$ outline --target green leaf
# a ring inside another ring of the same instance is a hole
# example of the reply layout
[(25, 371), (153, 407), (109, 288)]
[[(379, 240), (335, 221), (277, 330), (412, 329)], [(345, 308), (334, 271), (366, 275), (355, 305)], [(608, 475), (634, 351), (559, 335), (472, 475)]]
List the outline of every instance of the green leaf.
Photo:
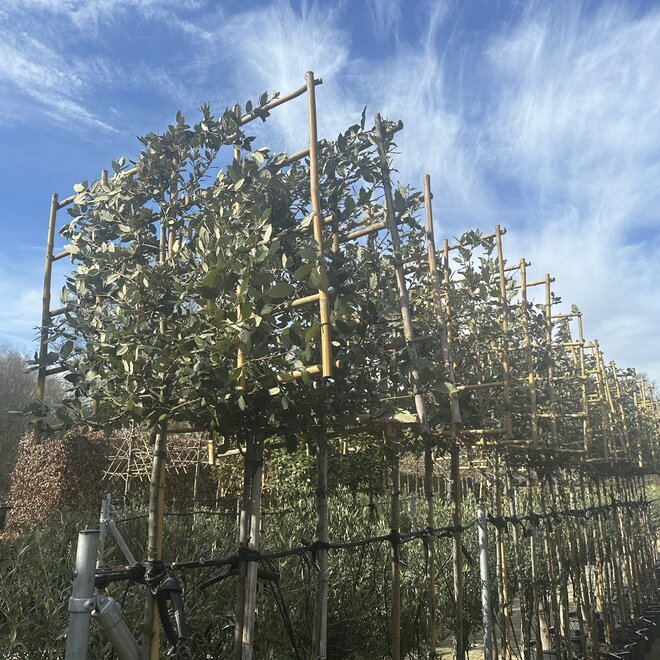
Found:
[(401, 423), (415, 423), (418, 421), (417, 416), (413, 413), (407, 410), (403, 410), (399, 409), (393, 416), (393, 419)]
[(289, 298), (295, 292), (295, 288), (291, 284), (284, 282), (279, 282), (267, 290), (266, 295), (272, 299), (278, 299)]

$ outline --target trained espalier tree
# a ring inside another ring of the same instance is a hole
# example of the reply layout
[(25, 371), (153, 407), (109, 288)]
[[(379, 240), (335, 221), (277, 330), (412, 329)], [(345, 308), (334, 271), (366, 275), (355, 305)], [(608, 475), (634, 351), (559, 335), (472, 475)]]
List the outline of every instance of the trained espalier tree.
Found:
[[(578, 454), (607, 470), (612, 459), (637, 467), (654, 460), (658, 420), (652, 396), (635, 376), (604, 363), (596, 341), (586, 350), (579, 311), (558, 315), (550, 277), (529, 284), (525, 261), (506, 263), (499, 225), (493, 235), (467, 231), (454, 245), (435, 246), (429, 176), (424, 179), (423, 194), (391, 182), (390, 158), (399, 124), (376, 118), (370, 130), (364, 117), (332, 141), (317, 140), (313, 75), (308, 72), (305, 86), (286, 98), (307, 92), (311, 145), (291, 155), (256, 146), (244, 127), (251, 119), (266, 118), (275, 96), (227, 109), (218, 119), (204, 106), (196, 124), (179, 115), (163, 134), (146, 134), (136, 163), (114, 162), (114, 176), (76, 185), (76, 195), (59, 204), (53, 196), (49, 253), (56, 209), (68, 206), (69, 220), (61, 231), (74, 267), (61, 296), (64, 307), (51, 312), (46, 294), (38, 378), (64, 370), (71, 390), (59, 406), (45, 407), (38, 393), (33, 421), (39, 436), (81, 427), (111, 431), (135, 426), (154, 434), (145, 572), (162, 570), (164, 491), (168, 433), (207, 431), (212, 464), (221, 437), (220, 455), (236, 454), (238, 470), (225, 461), (217, 472), (240, 498), (239, 549), (232, 559), (239, 588), (231, 612), (234, 658), (250, 658), (253, 650), (259, 562), (268, 560), (260, 547), (262, 486), (270, 501), (300, 503), (307, 493), (316, 528), (308, 545), (284, 553), (313, 553), (315, 591), (313, 613), (305, 606), (304, 630), (313, 657), (327, 655), (330, 575), (346, 560), (328, 553), (348, 545), (331, 541), (328, 494), (353, 495), (345, 521), (363, 515), (353, 510), (360, 493), (369, 496), (362, 523), (367, 523), (375, 497), (389, 491), (389, 511), (377, 520), (390, 535), (349, 541), (350, 545), (388, 542), (391, 569), (384, 581), (392, 656), (399, 660), (406, 628), (424, 631), (416, 645), (433, 658), (437, 651), (436, 621), (456, 635), (456, 657), (464, 657), (468, 638), (479, 622), (479, 582), (464, 562), (465, 502), (488, 501), (495, 529), (497, 592), (502, 648), (513, 649), (510, 607), (516, 593), (521, 595), (523, 646), (542, 628), (538, 591), (550, 597), (555, 625), (568, 609), (568, 568), (584, 583), (580, 549), (570, 545), (568, 529), (552, 530), (546, 514), (598, 506), (617, 489), (633, 510), (645, 484), (606, 481), (572, 464)], [(401, 457), (408, 450), (423, 460), (423, 512), (401, 512)], [(652, 562), (636, 565), (617, 518), (612, 525), (630, 572), (612, 563), (617, 589)], [(142, 633), (151, 658), (159, 657), (157, 606), (148, 590)], [(440, 593), (434, 542), (450, 537), (453, 584)], [(446, 461), (445, 508), (434, 481), (436, 465)], [(404, 575), (407, 558), (419, 566), (418, 580)], [(529, 512), (534, 529), (518, 529), (520, 512)], [(402, 610), (402, 598), (420, 603), (415, 616)], [(206, 560), (192, 557), (179, 571), (201, 568)], [(545, 286), (536, 302), (528, 298), (528, 286)], [(412, 539), (425, 541), (416, 553), (404, 548)], [(588, 599), (589, 586), (577, 584), (577, 598)], [(339, 461), (338, 439), (352, 458)], [(558, 486), (581, 484), (570, 496)], [(572, 319), (579, 319), (578, 337), (571, 336)], [(478, 492), (469, 492), (474, 475), (479, 474)], [(313, 456), (293, 455), (305, 444)], [(526, 488), (525, 499), (515, 496), (520, 484)], [(614, 550), (596, 558), (601, 566)], [(346, 609), (340, 598), (329, 608)], [(504, 530), (512, 523), (511, 544)]]
[[(400, 339), (401, 318), (392, 284), (392, 258), (385, 241), (372, 237), (365, 242), (343, 242), (326, 263), (333, 302), (332, 333), (341, 387), (326, 386), (319, 397), (305, 368), (318, 362), (320, 324), (315, 306), (292, 307), (290, 302), (319, 288), (319, 266), (310, 226), (307, 166), (297, 162), (288, 167), (286, 154), (272, 154), (265, 148), (249, 151), (253, 140), (238, 127), (235, 107), (216, 120), (205, 106), (200, 122), (190, 127), (181, 115), (164, 135), (149, 134), (141, 140), (144, 146), (137, 163), (137, 174), (126, 174), (124, 160), (113, 163), (114, 177), (78, 185), (69, 223), (61, 230), (75, 266), (62, 295), (68, 311), (52, 329), (53, 344), (60, 348), (54, 363), (66, 366), (72, 393), (58, 413), (66, 425), (84, 423), (109, 430), (137, 422), (187, 423), (229, 437), (257, 431), (275, 435), (281, 427), (289, 434), (315, 426), (322, 415), (329, 426), (343, 427), (358, 414), (379, 415), (397, 408), (392, 392), (406, 388), (408, 355)], [(333, 213), (336, 226), (351, 228), (366, 213), (376, 219), (384, 213), (377, 200), (378, 174), (369, 131), (364, 130), (364, 119), (321, 150), (323, 207)], [(406, 233), (406, 251), (424, 248), (414, 215), (420, 196), (398, 187), (395, 197), (397, 219)], [(425, 356), (421, 364), (430, 390), (432, 381), (445, 382), (437, 362)], [(220, 170), (218, 153), (223, 145), (244, 151)], [(300, 369), (301, 379), (276, 377)], [(241, 346), (247, 358), (237, 367), (236, 356)]]

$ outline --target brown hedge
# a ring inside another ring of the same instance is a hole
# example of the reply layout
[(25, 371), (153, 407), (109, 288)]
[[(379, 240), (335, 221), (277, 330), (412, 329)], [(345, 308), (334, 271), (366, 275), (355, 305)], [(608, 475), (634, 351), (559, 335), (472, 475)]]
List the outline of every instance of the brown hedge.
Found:
[(88, 512), (98, 511), (101, 498), (106, 487), (103, 478), (108, 459), (109, 441), (102, 433), (85, 433), (73, 430), (58, 440), (35, 443), (31, 432), (26, 433), (20, 442), (16, 464), (12, 474), (8, 500), (9, 509), (4, 530), (9, 534), (25, 525), (33, 527), (45, 522), (51, 514), (65, 509)]

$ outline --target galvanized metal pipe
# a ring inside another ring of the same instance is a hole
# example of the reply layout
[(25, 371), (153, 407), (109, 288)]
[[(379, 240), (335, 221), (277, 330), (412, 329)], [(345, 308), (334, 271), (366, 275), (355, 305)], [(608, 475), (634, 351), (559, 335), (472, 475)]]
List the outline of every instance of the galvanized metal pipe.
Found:
[(65, 660), (87, 660), (91, 613), (94, 606), (94, 583), (96, 562), (98, 553), (99, 535), (99, 530), (84, 530), (79, 533), (78, 539), (72, 595), (69, 601), (69, 622)]
[(484, 639), (484, 660), (493, 660), (493, 647), (492, 630), (491, 607), (491, 598), (488, 565), (488, 546), (487, 523), (486, 509), (484, 504), (477, 504), (477, 511), (478, 534), (479, 548), (480, 571), (482, 598), (483, 631)]

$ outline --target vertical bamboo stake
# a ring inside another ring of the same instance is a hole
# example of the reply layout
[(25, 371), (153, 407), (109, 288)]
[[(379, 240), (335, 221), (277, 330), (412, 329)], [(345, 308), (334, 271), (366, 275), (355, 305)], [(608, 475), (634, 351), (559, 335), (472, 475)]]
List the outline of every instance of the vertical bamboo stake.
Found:
[(649, 394), (651, 413), (652, 426), (654, 431), (653, 435), (649, 440), (650, 449), (653, 467), (657, 469), (656, 450), (656, 446), (660, 432), (660, 422), (658, 414), (658, 409), (654, 397), (654, 391), (652, 387), (649, 390)]
[(509, 344), (507, 336), (509, 320), (508, 307), (508, 301), (502, 244), (502, 234), (500, 225), (496, 225), (496, 243), (500, 290), (500, 301), (502, 308), (501, 324), (503, 336), (502, 339), (502, 370), (504, 411), (505, 415), (504, 423), (505, 435), (506, 439), (513, 438), (512, 423), (511, 398), (510, 393), (510, 375)]
[[(263, 461), (263, 438), (259, 436), (249, 436), (247, 443), (244, 464), (244, 476), (243, 495), (239, 523), (239, 552), (248, 553), (258, 553), (260, 540), (262, 471)], [(234, 632), (234, 651), (233, 656), (235, 660), (248, 660), (252, 658), (253, 651), (258, 569), (258, 561), (248, 561), (244, 560), (239, 562), (239, 571), (237, 589), (236, 624)]]
[[(570, 520), (566, 520), (567, 533), (568, 539), (575, 539), (576, 543), (569, 543), (568, 547), (569, 555), (569, 561), (573, 578), (574, 592), (574, 598), (576, 605), (581, 648), (586, 658), (590, 657), (588, 646), (588, 634), (584, 624), (586, 621), (589, 632), (594, 628), (590, 625), (591, 617), (591, 613), (588, 600), (589, 596), (588, 592), (584, 587), (584, 574), (582, 562), (583, 556), (581, 544), (581, 537), (579, 529), (576, 529)], [(576, 509), (573, 497), (573, 493), (571, 491), (571, 506)]]
[(545, 274), (545, 302), (546, 324), (546, 339), (548, 350), (548, 365), (547, 369), (548, 377), (549, 408), (551, 431), (554, 446), (559, 446), (559, 439), (557, 425), (557, 419), (556, 398), (554, 386), (554, 361), (553, 338), (552, 307), (551, 286), (551, 279), (549, 274)]
[(322, 545), (328, 543), (328, 497), (327, 493), (328, 485), (328, 458), (326, 430), (319, 430), (317, 443), (316, 464), (317, 477), (316, 492), (316, 537), (321, 545), (316, 554), (317, 558), (318, 572), (312, 643), (313, 657), (317, 660), (325, 660), (327, 656), (327, 624), (329, 584), (328, 549)]
[[(635, 620), (637, 603), (636, 599), (639, 594), (638, 586), (634, 579), (632, 561), (628, 535), (625, 523), (625, 513), (614, 507), (613, 512), (615, 531), (621, 555), (620, 563), (622, 563), (625, 574), (625, 580), (627, 588), (627, 599), (629, 602), (629, 614), (632, 623)], [(619, 477), (615, 475), (615, 483), (621, 499), (625, 499), (621, 491)], [(615, 501), (614, 493), (610, 492), (611, 501)], [(623, 598), (625, 594), (620, 594), (618, 598)]]
[(452, 515), (452, 524), (454, 528), (453, 543), (453, 561), (455, 608), (455, 656), (457, 660), (463, 660), (465, 656), (464, 621), (464, 612), (463, 562), (462, 543), (462, 487), (460, 476), (460, 457), (458, 444), (455, 440), (451, 446), (450, 453), (451, 461)]
[(133, 463), (134, 440), (136, 429), (134, 423), (131, 427), (128, 443), (127, 463), (126, 472), (125, 484), (124, 489), (124, 498), (127, 499), (129, 495), (130, 490), (131, 474), (133, 468), (132, 461)]
[[(598, 660), (599, 650), (599, 636), (596, 615), (598, 592), (598, 588), (594, 583), (594, 575), (596, 571), (596, 553), (591, 550), (589, 542), (589, 532), (593, 524), (591, 519), (583, 524), (576, 524), (578, 531), (579, 552), (583, 558), (584, 564), (582, 572), (583, 578), (583, 591), (585, 603), (587, 607), (587, 618), (589, 626), (589, 633), (591, 645), (589, 659)], [(579, 474), (579, 502), (584, 510), (588, 507), (584, 483), (584, 473)], [(592, 558), (593, 560), (593, 571), (591, 570)]]
[[(258, 554), (260, 542), (262, 472), (263, 466), (263, 455), (264, 451), (263, 438), (254, 437), (253, 463), (250, 467), (251, 475), (249, 510), (249, 537), (247, 541), (247, 550)], [(245, 596), (243, 620), (242, 651), (241, 660), (251, 660), (253, 656), (254, 630), (256, 615), (256, 605), (258, 574), (258, 561), (251, 561), (247, 563), (245, 586)]]
[[(452, 391), (449, 396), (451, 415), (452, 446), (451, 453), (451, 468), (454, 536), (453, 540), (454, 584), (456, 607), (456, 622), (457, 656), (462, 659), (463, 647), (463, 612), (462, 533), (458, 530), (462, 527), (460, 473), (457, 427), (461, 422), (460, 408), (456, 392)], [(451, 346), (445, 313), (442, 302), (442, 293), (437, 264), (432, 209), (432, 198), (429, 175), (424, 176), (424, 191), (428, 265), (431, 281), (434, 306), (438, 322), (438, 327), (445, 370), (451, 384), (455, 386), (455, 377)], [(430, 536), (426, 541), (427, 587), (427, 623), (430, 657), (435, 657), (436, 641), (435, 614), (435, 577), (433, 540)], [(427, 503), (427, 527), (434, 527), (432, 476), (433, 472), (431, 437), (427, 434), (425, 438), (425, 492)]]
[(582, 318), (582, 313), (578, 312), (577, 317), (579, 352), (579, 368), (581, 384), (581, 388), (583, 411), (584, 416), (583, 423), (584, 449), (589, 452), (591, 448), (591, 432), (589, 416), (590, 415), (587, 387), (587, 379), (585, 365), (585, 352), (584, 347), (585, 343)]
[[(150, 482), (147, 557), (147, 562), (162, 561), (164, 501), (166, 472), (167, 420), (157, 424), (154, 446), (151, 477)], [(144, 625), (142, 643), (142, 655), (152, 660), (159, 660), (159, 645), (160, 625), (158, 613), (158, 605), (150, 591), (147, 590)], [(172, 253), (168, 252), (167, 221), (166, 217), (161, 217), (160, 228), (159, 255), (159, 262), (161, 266), (165, 264), (167, 259), (172, 257)], [(159, 322), (159, 330), (160, 334), (165, 334), (165, 317), (160, 317)], [(164, 383), (160, 395), (161, 403), (164, 403)], [(152, 629), (150, 635), (147, 632), (148, 628)], [(152, 618), (148, 620), (150, 612)]]
[[(531, 596), (531, 612), (533, 621), (536, 623), (536, 632), (535, 639), (536, 643), (537, 657), (542, 656), (542, 652), (544, 648), (541, 631), (541, 602), (538, 593), (539, 578), (537, 553), (538, 541), (538, 526), (534, 521), (532, 524), (530, 538), (530, 570), (532, 583)], [(534, 508), (533, 495), (534, 489), (532, 479), (532, 471), (528, 467), (528, 497), (527, 504), (528, 514), (531, 514)]]
[(603, 439), (603, 458), (607, 461), (610, 457), (611, 434), (610, 417), (610, 413), (605, 392), (605, 387), (601, 365), (599, 345), (598, 340), (594, 340), (592, 352), (595, 359), (594, 371), (596, 376), (596, 384), (600, 406), (601, 427)]
[(391, 614), (390, 627), (392, 650), (392, 660), (401, 660), (401, 597), (400, 574), (400, 545), (398, 538), (400, 523), (400, 479), (398, 445), (391, 426), (387, 425), (385, 431), (386, 437), (389, 441), (391, 456), (391, 532), (393, 538), (391, 545)]
[(628, 426), (624, 408), (622, 401), (620, 384), (617, 370), (615, 362), (611, 360), (610, 364), (610, 368), (613, 380), (619, 420), (623, 434), (628, 462), (632, 463), (632, 455), (630, 439)]
[[(606, 532), (604, 526), (601, 528), (602, 538), (605, 543), (606, 558), (609, 559), (609, 566), (614, 578), (615, 585), (619, 610), (620, 621), (622, 625), (627, 619), (625, 600), (623, 596), (623, 582), (620, 567), (620, 552), (615, 538), (613, 538), (611, 529)], [(600, 484), (597, 481), (595, 485), (597, 496), (598, 506), (602, 506), (606, 492), (605, 483)], [(602, 484), (603, 496), (602, 498), (600, 488)], [(610, 589), (610, 600), (613, 595)]]
[[(607, 553), (605, 545), (605, 534), (602, 519), (602, 515), (600, 512), (596, 514), (596, 522), (592, 527), (592, 532), (591, 545), (594, 549), (596, 574), (596, 604), (601, 614), (603, 622), (605, 642), (611, 645), (613, 632), (612, 627), (611, 609), (609, 605), (611, 591), (609, 575), (609, 571), (607, 563)], [(590, 503), (595, 506), (598, 502), (594, 494), (594, 485), (590, 481), (589, 487)]]
[[(524, 592), (523, 577), (524, 568), (521, 559), (521, 551), (518, 527), (515, 523), (512, 528), (513, 551), (515, 564), (517, 569), (518, 593), (520, 606), (521, 628), (521, 637), (523, 648), (523, 656), (528, 657), (529, 641), (528, 630), (526, 624), (529, 619), (528, 610)], [(506, 483), (507, 497), (509, 501), (510, 513), (512, 517), (517, 518), (517, 509), (516, 494), (512, 480), (512, 476), (509, 470), (506, 475)]]
[(45, 388), (49, 339), (49, 331), (51, 319), (50, 310), (53, 252), (54, 240), (58, 202), (58, 194), (54, 193), (51, 199), (48, 228), (43, 282), (42, 295), (42, 307), (39, 352), (39, 367), (35, 395), (36, 401), (41, 404), (42, 418), (34, 428), (34, 441), (40, 443), (44, 422), (43, 418), (45, 413), (44, 406)]
[(546, 518), (543, 537), (548, 577), (551, 584), (550, 596), (552, 615), (552, 621), (555, 629), (556, 645), (558, 656), (561, 660), (565, 657), (561, 622), (560, 605), (557, 594), (557, 587), (556, 582), (558, 578), (558, 574), (555, 563), (555, 555), (551, 545), (551, 537), (550, 524)]
[(313, 72), (309, 71), (305, 75), (307, 87), (309, 143), (310, 181), (310, 193), (313, 231), (318, 250), (319, 292), (319, 309), (321, 329), (321, 355), (323, 378), (331, 378), (333, 373), (330, 316), (327, 269), (324, 251), (323, 220), (321, 216), (321, 208), (319, 187), (317, 118), (315, 94), (315, 85)]
[[(568, 571), (564, 553), (562, 527), (561, 525), (555, 525), (554, 535), (557, 565), (557, 573), (559, 581), (559, 620), (556, 624), (562, 628), (562, 634), (566, 647), (566, 657), (570, 659), (571, 637), (571, 629), (569, 619), (568, 588)], [(549, 484), (550, 492), (553, 504), (556, 509), (560, 509), (557, 491), (553, 479)]]
[(594, 341), (597, 364), (597, 368), (601, 379), (607, 410), (606, 422), (608, 427), (608, 432), (611, 444), (610, 448), (613, 454), (612, 458), (616, 459), (618, 455), (618, 447), (616, 441), (617, 435), (617, 427), (615, 415), (615, 410), (609, 382), (604, 364), (603, 355), (600, 349), (597, 341)]
[[(509, 597), (507, 564), (505, 551), (506, 547), (504, 539), (504, 530), (498, 525), (496, 529), (496, 533), (499, 597), (502, 616), (502, 649), (504, 660), (512, 660), (511, 622), (509, 606), (510, 601)], [(500, 476), (500, 455), (498, 451), (495, 455), (495, 513), (496, 517), (501, 519), (503, 514), (502, 509), (502, 488)]]
[(524, 258), (520, 260), (520, 281), (523, 335), (527, 370), (527, 374), (530, 403), (530, 416), (532, 444), (532, 448), (537, 448), (539, 443), (538, 412), (537, 398), (536, 379), (530, 331), (529, 326), (529, 314), (527, 292), (527, 287), (526, 262)]
[[(147, 562), (156, 562), (162, 560), (163, 533), (164, 495), (166, 466), (167, 422), (160, 422), (155, 433), (151, 478), (150, 478), (147, 553)], [(149, 589), (147, 591), (142, 641), (142, 657), (151, 660), (159, 660), (159, 639), (160, 633), (158, 605)]]
[[(238, 531), (238, 544), (239, 552), (248, 547), (250, 535), (251, 515), (251, 498), (254, 461), (256, 457), (254, 440), (249, 437), (246, 446), (243, 462), (243, 482), (241, 498), (239, 506)], [(234, 660), (242, 660), (243, 642), (243, 633), (245, 621), (245, 613), (247, 570), (247, 561), (239, 561), (238, 567), (237, 582), (233, 656)]]
[(422, 393), (422, 386), (419, 371), (416, 362), (417, 354), (414, 342), (414, 334), (407, 283), (401, 253), (401, 242), (395, 214), (389, 166), (385, 144), (384, 132), (380, 115), (376, 114), (374, 118), (375, 124), (375, 132), (379, 155), (383, 189), (385, 200), (385, 211), (392, 247), (399, 300), (403, 325), (404, 336), (410, 360), (410, 375), (412, 383), (415, 404), (419, 425), (419, 430), (423, 433), (428, 432), (428, 422), (425, 403)]
[(646, 420), (647, 406), (645, 384), (643, 376), (640, 379), (639, 386), (639, 390), (642, 399), (641, 404), (641, 414), (639, 410), (639, 403), (637, 393), (638, 387), (636, 373), (633, 368), (632, 387), (634, 402), (637, 413), (637, 435), (636, 439), (637, 459), (638, 467), (644, 468), (643, 451), (643, 439), (645, 435), (647, 419)]
[[(450, 383), (455, 386), (455, 379), (453, 359), (450, 340), (448, 336), (447, 321), (442, 302), (442, 292), (440, 278), (437, 265), (432, 206), (432, 196), (430, 184), (430, 177), (427, 173), (423, 179), (425, 212), (425, 228), (426, 232), (428, 264), (432, 287), (432, 295), (437, 318), (439, 335), (445, 370)], [(449, 396), (452, 419), (453, 424), (461, 423), (460, 407), (456, 391), (452, 391)]]

